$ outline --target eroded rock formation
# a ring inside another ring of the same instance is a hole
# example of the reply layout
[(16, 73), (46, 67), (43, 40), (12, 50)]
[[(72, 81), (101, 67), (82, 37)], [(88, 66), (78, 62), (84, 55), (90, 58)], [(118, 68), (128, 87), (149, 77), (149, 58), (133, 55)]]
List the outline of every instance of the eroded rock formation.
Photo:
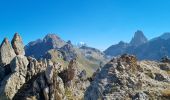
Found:
[(90, 86), (88, 87), (84, 96), (85, 100), (96, 100), (100, 99), (105, 100), (169, 100), (170, 98), (170, 91), (169, 93), (170, 87), (170, 78), (169, 71), (167, 70), (161, 70), (163, 69), (167, 69), (167, 66), (170, 66), (169, 62), (165, 64), (165, 63), (150, 61), (142, 61), (138, 62), (135, 56), (133, 56), (125, 54), (120, 57), (114, 58), (107, 64), (94, 76), (94, 80), (92, 81)]

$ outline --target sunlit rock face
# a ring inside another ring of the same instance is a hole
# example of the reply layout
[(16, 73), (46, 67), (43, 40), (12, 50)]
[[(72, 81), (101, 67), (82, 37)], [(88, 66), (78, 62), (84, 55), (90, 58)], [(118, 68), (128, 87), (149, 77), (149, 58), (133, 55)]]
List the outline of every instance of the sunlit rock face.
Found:
[(157, 100), (157, 99), (164, 100), (168, 100), (170, 97), (169, 91), (170, 87), (170, 78), (169, 71), (165, 70), (162, 70), (163, 66), (168, 67), (166, 66), (170, 66), (170, 64), (168, 63), (157, 62), (151, 61), (140, 61), (138, 62), (136, 57), (134, 56), (125, 54), (119, 57), (114, 58), (101, 69), (101, 71), (96, 74), (91, 84), (87, 89), (85, 93), (84, 98), (86, 100), (96, 100), (100, 99), (107, 100), (122, 100), (126, 99), (139, 100), (152, 100), (150, 99)]

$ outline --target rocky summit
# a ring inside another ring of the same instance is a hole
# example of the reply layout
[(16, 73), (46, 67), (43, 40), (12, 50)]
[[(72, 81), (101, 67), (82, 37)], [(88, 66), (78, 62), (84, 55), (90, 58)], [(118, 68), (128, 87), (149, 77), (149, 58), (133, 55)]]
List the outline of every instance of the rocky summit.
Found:
[(170, 98), (170, 75), (169, 71), (170, 65), (169, 63), (156, 62), (152, 61), (137, 61), (137, 58), (134, 56), (125, 54), (119, 57), (114, 58), (108, 63), (95, 75), (93, 80), (90, 85), (87, 89), (85, 93), (84, 98), (86, 100), (169, 100)]

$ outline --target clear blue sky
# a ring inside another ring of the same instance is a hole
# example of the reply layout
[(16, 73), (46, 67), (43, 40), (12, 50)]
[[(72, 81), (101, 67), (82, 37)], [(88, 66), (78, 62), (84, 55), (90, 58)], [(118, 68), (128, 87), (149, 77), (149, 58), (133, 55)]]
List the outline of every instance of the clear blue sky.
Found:
[(118, 42), (122, 40), (129, 42), (133, 35), (135, 31), (139, 29), (142, 30), (149, 39), (160, 35), (164, 32), (170, 31), (170, 0), (0, 0), (0, 42), (5, 37), (11, 38), (15, 32), (20, 33), (24, 40), (25, 45), (30, 41), (35, 40), (38, 38), (42, 38), (48, 33), (56, 33), (65, 40), (70, 40), (74, 43), (81, 42), (81, 41), (85, 42), (90, 46), (98, 48), (102, 50), (106, 49), (109, 46)]

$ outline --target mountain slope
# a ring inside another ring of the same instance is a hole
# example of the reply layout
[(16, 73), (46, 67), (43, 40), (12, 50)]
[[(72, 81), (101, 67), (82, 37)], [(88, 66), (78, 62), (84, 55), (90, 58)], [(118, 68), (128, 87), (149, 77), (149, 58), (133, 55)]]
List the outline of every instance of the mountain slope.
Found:
[(56, 48), (54, 49), (60, 48), (66, 44), (65, 41), (64, 41), (57, 36), (58, 35), (52, 34), (47, 34), (42, 40), (40, 39), (37, 40), (32, 42), (28, 43), (29, 44), (25, 46), (26, 56), (35, 56), (33, 57), (38, 58), (42, 57), (45, 53), (46, 52), (51, 49), (52, 49)]
[[(71, 41), (66, 42), (60, 38), (55, 34), (47, 34), (41, 41), (41, 39), (31, 42), (27, 45), (25, 46), (26, 56), (29, 56), (34, 57), (38, 59), (43, 58), (47, 58), (51, 57), (53, 61), (58, 61), (58, 58), (55, 58), (56, 55), (61, 54), (62, 56), (61, 60), (60, 58), (61, 63), (65, 63), (66, 64), (63, 64), (67, 66), (68, 62), (75, 58), (77, 58), (79, 66), (81, 69), (85, 69), (87, 72), (88, 76), (90, 76), (97, 70), (101, 63), (105, 64), (107, 61), (103, 53), (98, 50), (94, 48), (88, 47), (81, 47), (79, 48), (75, 46), (71, 43)], [(87, 57), (87, 55), (90, 51), (91, 53), (90, 55), (89, 53)]]

